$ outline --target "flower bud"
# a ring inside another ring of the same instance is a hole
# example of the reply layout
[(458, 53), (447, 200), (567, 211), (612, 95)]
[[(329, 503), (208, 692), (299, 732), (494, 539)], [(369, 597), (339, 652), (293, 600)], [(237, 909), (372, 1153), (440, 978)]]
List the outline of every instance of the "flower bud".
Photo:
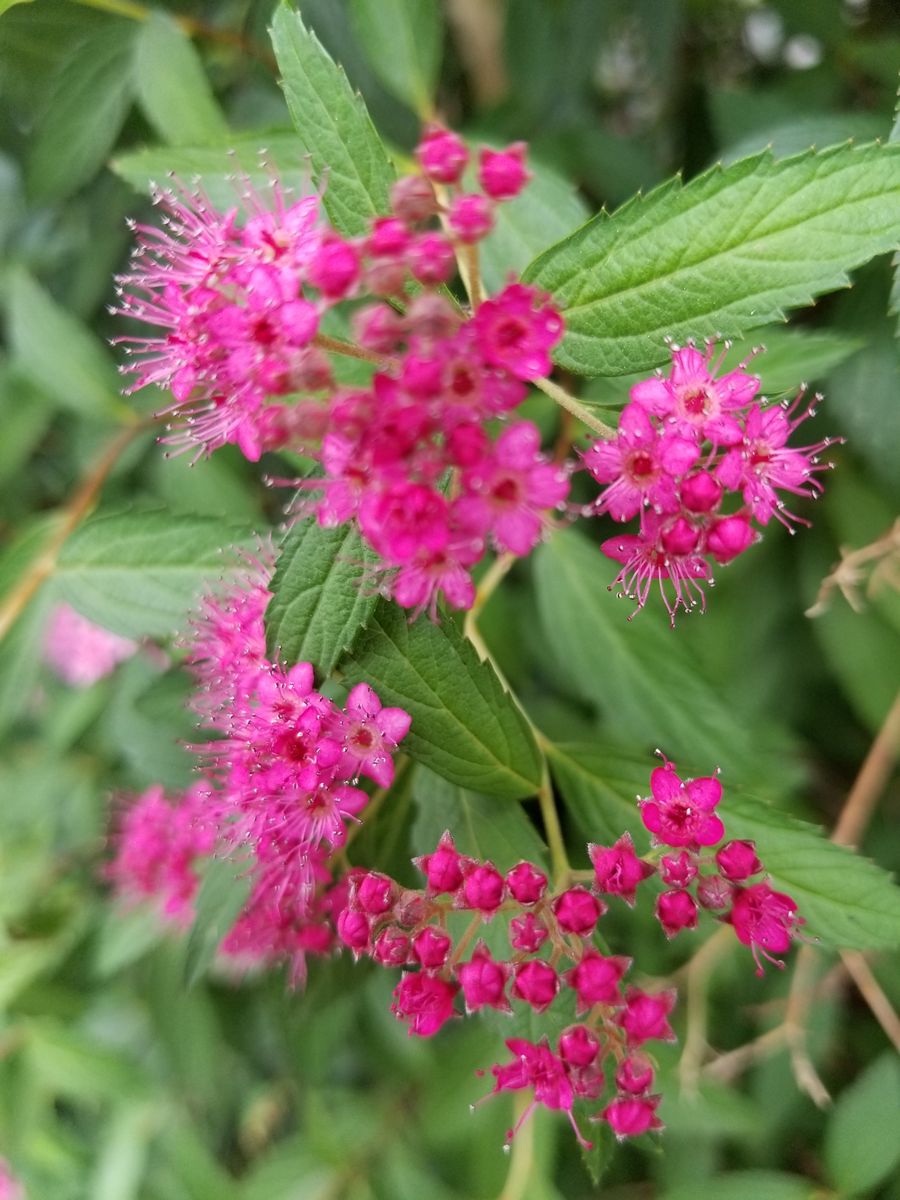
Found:
[(507, 874), (506, 881), (510, 894), (519, 904), (530, 905), (539, 901), (545, 893), (548, 881), (547, 876), (531, 863), (523, 861), (518, 864)]
[(693, 881), (697, 874), (697, 866), (694, 856), (685, 850), (677, 855), (666, 855), (661, 858), (659, 866), (661, 879), (667, 886), (677, 888), (685, 888)]
[(555, 971), (549, 964), (540, 960), (530, 960), (516, 966), (515, 977), (512, 987), (512, 994), (527, 1003), (538, 1012), (543, 1012), (549, 1007), (558, 992), (560, 984)]
[(638, 1136), (650, 1130), (662, 1128), (662, 1123), (656, 1115), (656, 1109), (662, 1097), (658, 1096), (615, 1098), (603, 1111), (600, 1116), (609, 1123), (618, 1141), (628, 1137)]
[(478, 910), (485, 914), (491, 914), (497, 910), (503, 901), (505, 888), (503, 877), (490, 862), (471, 868), (464, 877), (460, 907)]
[(621, 979), (630, 966), (632, 959), (621, 956), (604, 956), (594, 949), (586, 949), (577, 965), (563, 976), (575, 992), (578, 998), (577, 1012), (583, 1012), (598, 1003), (609, 1004), (622, 1003), (619, 987)]
[(527, 148), (525, 142), (515, 142), (501, 151), (494, 151), (488, 148), (482, 149), (479, 156), (479, 169), (478, 176), (480, 185), (486, 194), (496, 200), (505, 200), (512, 199), (520, 193), (531, 177), (525, 166), (525, 156)]
[(448, 216), (448, 224), (455, 235), (463, 243), (474, 244), (486, 236), (494, 225), (494, 219), (491, 203), (483, 196), (475, 194), (457, 196), (452, 203)]
[(412, 944), (412, 952), (414, 957), (425, 969), (438, 969), (445, 964), (452, 947), (452, 939), (443, 931), (431, 926), (427, 926), (414, 937)]
[(615, 1077), (616, 1086), (619, 1091), (632, 1095), (640, 1095), (649, 1090), (653, 1083), (654, 1071), (648, 1060), (639, 1055), (632, 1055), (624, 1060), (617, 1069)]
[(748, 840), (732, 840), (723, 845), (716, 853), (715, 858), (720, 871), (725, 878), (734, 882), (742, 882), (763, 870), (763, 866), (756, 854), (755, 843)]
[(722, 498), (722, 487), (710, 473), (705, 471), (701, 471), (696, 474), (689, 476), (682, 481), (680, 487), (680, 496), (683, 506), (690, 512), (701, 514), (708, 513), (717, 508)]
[(591, 1066), (596, 1060), (600, 1051), (600, 1042), (595, 1033), (584, 1025), (574, 1025), (566, 1029), (559, 1038), (559, 1057), (569, 1065), (578, 1068), (585, 1068)]
[(307, 277), (310, 284), (319, 289), (328, 299), (339, 300), (345, 298), (359, 277), (360, 269), (358, 250), (350, 243), (333, 235), (327, 235), (310, 261), (307, 271)]
[(697, 927), (697, 906), (692, 896), (685, 890), (664, 891), (658, 898), (656, 906), (656, 916), (660, 923), (667, 938), (672, 938), (682, 930)]
[(732, 885), (722, 877), (714, 874), (701, 877), (697, 885), (697, 898), (701, 906), (712, 911), (717, 911), (725, 908), (730, 905), (734, 891)]
[(553, 903), (553, 912), (561, 929), (582, 936), (589, 936), (593, 931), (600, 916), (605, 909), (601, 902), (583, 887), (573, 887), (562, 893)]
[(546, 925), (537, 918), (533, 913), (529, 912), (520, 917), (514, 918), (509, 924), (509, 935), (511, 945), (515, 950), (531, 954), (536, 953), (549, 935)]
[(347, 908), (340, 913), (337, 922), (337, 933), (341, 941), (357, 954), (364, 952), (369, 945), (370, 931), (370, 918), (364, 913)]
[(465, 861), (456, 849), (450, 833), (445, 830), (434, 853), (417, 858), (412, 861), (425, 875), (429, 892), (436, 893), (448, 893), (456, 891), (463, 883), (463, 866)]
[(490, 1007), (509, 1012), (510, 1006), (505, 994), (505, 988), (512, 971), (510, 964), (494, 960), (484, 942), (479, 942), (470, 961), (458, 967), (457, 973), (464, 997), (467, 1011), (471, 1013), (483, 1007)]
[(426, 220), (435, 215), (437, 211), (437, 201), (432, 187), (428, 180), (417, 175), (401, 177), (391, 186), (390, 197), (393, 212), (405, 225), (413, 225)]
[(410, 941), (409, 936), (396, 926), (389, 926), (376, 937), (372, 950), (372, 958), (383, 966), (402, 966), (409, 960)]
[(437, 125), (433, 125), (427, 129), (415, 152), (416, 158), (424, 174), (431, 180), (441, 183), (454, 183), (458, 182), (468, 161), (468, 150), (461, 138), (454, 133)]
[(720, 564), (728, 563), (748, 549), (755, 539), (755, 535), (748, 519), (744, 516), (738, 514), (718, 519), (707, 534), (706, 548)]
[(455, 256), (452, 246), (444, 236), (437, 232), (427, 232), (420, 235), (414, 240), (407, 253), (406, 260), (409, 271), (418, 282), (424, 285), (435, 285), (447, 282), (453, 275), (455, 268)]

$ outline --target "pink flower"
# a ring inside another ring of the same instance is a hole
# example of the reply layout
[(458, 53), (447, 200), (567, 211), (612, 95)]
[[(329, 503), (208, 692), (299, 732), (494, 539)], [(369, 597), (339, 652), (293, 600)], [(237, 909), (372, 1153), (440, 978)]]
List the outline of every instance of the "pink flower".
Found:
[(526, 953), (536, 953), (549, 935), (549, 931), (545, 923), (535, 916), (534, 913), (529, 912), (511, 920), (509, 928), (510, 943), (513, 949)]
[(765, 973), (759, 955), (783, 969), (784, 962), (772, 956), (787, 952), (803, 919), (798, 916), (796, 904), (789, 895), (773, 891), (767, 883), (759, 883), (745, 888), (737, 887), (734, 892), (733, 907), (727, 919), (732, 925), (739, 940), (751, 948), (757, 967), (757, 976)]
[(715, 859), (720, 872), (727, 879), (734, 882), (741, 882), (762, 871), (763, 866), (756, 854), (755, 842), (746, 840), (733, 840), (726, 843), (716, 851)]
[(665, 765), (654, 770), (651, 776), (652, 797), (640, 801), (641, 816), (645, 826), (661, 844), (676, 847), (696, 848), (716, 844), (724, 837), (724, 826), (713, 810), (721, 799), (722, 789), (718, 779), (709, 777), (682, 782), (674, 769), (674, 764), (666, 761)]
[(699, 435), (708, 439), (715, 445), (737, 445), (742, 439), (742, 429), (733, 414), (749, 405), (759, 389), (760, 379), (738, 368), (717, 379), (721, 358), (714, 362), (715, 344), (708, 343), (703, 354), (692, 345), (673, 350), (671, 371), (668, 379), (655, 378), (636, 384), (631, 391), (632, 400), (644, 406), (650, 413), (663, 417), (686, 436)]
[(655, 1112), (662, 1097), (657, 1095), (640, 1097), (618, 1097), (609, 1103), (600, 1115), (601, 1119), (606, 1120), (610, 1125), (617, 1139), (621, 1141), (629, 1137), (638, 1136), (649, 1131), (664, 1127)]
[(625, 1032), (629, 1048), (634, 1048), (650, 1040), (675, 1041), (675, 1035), (668, 1021), (668, 1016), (674, 1007), (676, 996), (674, 989), (652, 994), (644, 992), (636, 987), (631, 987), (626, 991), (624, 1011), (618, 1014), (617, 1021)]
[(414, 958), (423, 967), (430, 970), (437, 970), (444, 966), (452, 948), (452, 938), (445, 932), (430, 925), (420, 931), (412, 940), (412, 950)]
[(369, 871), (361, 874), (353, 879), (350, 892), (350, 902), (352, 907), (371, 916), (379, 916), (389, 911), (393, 906), (396, 896), (396, 886), (391, 878), (379, 872)]
[(506, 1134), (509, 1143), (532, 1114), (536, 1105), (540, 1104), (549, 1109), (566, 1112), (579, 1144), (590, 1150), (590, 1143), (585, 1141), (576, 1124), (572, 1112), (575, 1093), (565, 1063), (551, 1051), (545, 1038), (536, 1045), (518, 1037), (506, 1040), (506, 1046), (515, 1057), (512, 1063), (492, 1066), (492, 1072), (495, 1078), (494, 1093), (506, 1090), (517, 1090), (532, 1087), (534, 1096), (533, 1102), (527, 1107), (514, 1128)]
[(522, 284), (512, 284), (480, 306), (472, 324), (481, 352), (489, 365), (505, 369), (516, 378), (525, 381), (536, 379), (548, 374), (551, 368), (550, 351), (563, 336), (563, 320), (548, 298), (535, 289)]
[(457, 851), (452, 836), (446, 830), (438, 842), (436, 850), (431, 854), (417, 857), (412, 861), (426, 877), (428, 892), (434, 894), (455, 892), (461, 887), (463, 880), (463, 870), (472, 860), (466, 859)]
[(499, 962), (494, 959), (484, 942), (480, 941), (476, 947), (470, 960), (457, 968), (457, 975), (463, 992), (467, 1012), (471, 1013), (485, 1007), (490, 1007), (506, 1012), (512, 1011), (504, 991), (514, 968), (509, 963)]
[(117, 665), (137, 653), (138, 647), (136, 642), (113, 633), (90, 621), (68, 605), (60, 602), (53, 610), (44, 636), (44, 657), (53, 670), (65, 683), (78, 688), (87, 688), (113, 671)]
[(411, 716), (400, 708), (384, 708), (374, 690), (367, 683), (360, 683), (351, 690), (343, 713), (336, 722), (335, 732), (341, 745), (344, 758), (340, 770), (348, 778), (355, 778), (364, 773), (381, 787), (390, 787), (394, 777), (394, 762), (392, 756), (410, 728)]
[[(701, 611), (705, 609), (704, 583), (711, 581), (710, 566), (700, 553), (689, 551), (682, 553), (667, 548), (663, 541), (667, 528), (678, 518), (666, 518), (651, 510), (644, 510), (641, 520), (641, 532), (637, 535), (620, 535), (602, 542), (601, 550), (605, 555), (624, 565), (609, 588), (621, 584), (622, 594), (638, 602), (632, 617), (647, 603), (652, 587), (656, 584), (673, 626), (678, 608), (688, 611), (700, 605)], [(664, 583), (670, 583), (673, 595), (671, 600)]]
[(375, 960), (385, 966), (403, 966), (409, 961), (410, 951), (410, 937), (396, 926), (388, 926), (379, 933), (372, 948), (372, 955)]
[(662, 881), (666, 886), (676, 888), (687, 888), (696, 877), (698, 869), (694, 855), (686, 851), (682, 851), (677, 855), (665, 855), (660, 860), (659, 868)]
[(409, 1023), (409, 1034), (424, 1037), (433, 1036), (454, 1015), (454, 1000), (457, 990), (457, 986), (429, 973), (423, 971), (416, 973), (404, 973), (394, 992), (394, 1002), (391, 1007), (398, 1019)]
[(340, 914), (337, 921), (337, 931), (339, 939), (358, 956), (368, 949), (370, 941), (372, 921), (366, 913), (346, 908)]
[(611, 848), (589, 843), (588, 849), (595, 873), (594, 886), (596, 891), (620, 896), (631, 906), (635, 904), (637, 886), (655, 871), (652, 865), (641, 860), (636, 854), (631, 834), (625, 833)]
[(471, 866), (465, 870), (459, 906), (480, 911), (487, 917), (494, 913), (503, 902), (505, 891), (504, 877), (489, 861), (485, 863)]
[(616, 1071), (615, 1080), (617, 1089), (629, 1095), (640, 1095), (649, 1090), (653, 1083), (654, 1073), (652, 1066), (648, 1060), (639, 1055), (632, 1055), (622, 1061)]
[(592, 1066), (596, 1061), (600, 1053), (601, 1046), (599, 1038), (591, 1029), (584, 1025), (575, 1025), (567, 1028), (561, 1035), (559, 1041), (559, 1056), (568, 1066), (580, 1069)]
[(490, 231), (494, 223), (493, 211), (490, 202), (483, 196), (476, 194), (458, 195), (452, 202), (447, 219), (451, 229), (460, 241), (471, 244), (483, 239)]

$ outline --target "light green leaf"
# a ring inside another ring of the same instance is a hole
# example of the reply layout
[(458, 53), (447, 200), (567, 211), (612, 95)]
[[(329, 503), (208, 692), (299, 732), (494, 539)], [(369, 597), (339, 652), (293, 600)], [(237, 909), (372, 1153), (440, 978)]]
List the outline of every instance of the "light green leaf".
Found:
[(587, 375), (621, 375), (653, 366), (666, 358), (665, 337), (741, 336), (747, 330), (780, 318), (786, 308), (810, 303), (816, 295), (848, 283), (847, 271), (896, 246), (900, 227), (900, 146), (867, 145), (862, 147), (842, 146), (777, 162), (768, 153), (724, 168), (713, 168), (684, 186), (674, 178), (644, 197), (637, 197), (610, 216), (604, 213), (535, 260), (525, 273), (526, 280), (550, 291), (565, 312), (567, 334), (556, 357), (561, 366)]
[(226, 525), (216, 518), (173, 514), (164, 510), (134, 511), (98, 516), (83, 525), (66, 542), (60, 554), (54, 578), (55, 593), (92, 620), (114, 632), (130, 637), (167, 636), (180, 628), (199, 594), (238, 566), (221, 549), (248, 539), (247, 530)]
[[(747, 1170), (721, 1175), (703, 1181), (702, 1191), (718, 1200), (812, 1200), (819, 1193), (811, 1182), (797, 1175), (763, 1170)], [(697, 1182), (673, 1188), (665, 1193), (663, 1200), (696, 1200), (699, 1188)]]
[(118, 1106), (108, 1120), (100, 1139), (98, 1159), (89, 1185), (92, 1200), (137, 1200), (144, 1176), (151, 1141), (156, 1135), (162, 1118), (163, 1110), (161, 1105), (150, 1103), (126, 1103)]
[(870, 1192), (890, 1176), (900, 1160), (900, 1062), (895, 1053), (888, 1051), (875, 1061), (839, 1097), (826, 1127), (825, 1140), (825, 1161), (830, 1179), (843, 1196), (854, 1196)]
[(406, 612), (384, 603), (356, 644), (345, 670), (351, 682), (368, 681), (385, 704), (402, 707), (413, 716), (411, 729), (403, 743), (403, 750), (450, 782), (495, 797), (515, 799), (536, 793), (541, 779), (540, 757), (527, 722), (490, 665), (482, 661), (451, 618), (444, 616), (439, 626), (423, 618), (410, 625)]
[(432, 100), (440, 67), (442, 44), (442, 24), (440, 6), (432, 0), (351, 0), (351, 15), (357, 39), (374, 71), (388, 90), (399, 99), (404, 101), (421, 117), (427, 117), (432, 109)]
[(375, 560), (366, 550), (354, 526), (323, 529), (313, 517), (294, 526), (281, 549), (270, 589), (273, 594), (265, 615), (268, 642), (273, 656), (289, 664), (311, 661), (320, 677), (327, 677), (374, 611), (378, 598), (367, 586), (363, 573), (365, 564)]
[(111, 358), (102, 344), (74, 315), (64, 309), (23, 269), (17, 269), (11, 275), (7, 300), (9, 336), (15, 358), (16, 370), (27, 376), (63, 406), (85, 415), (108, 416), (120, 405), (118, 375)]
[(228, 125), (217, 102), (201, 61), (189, 38), (172, 17), (159, 11), (151, 11), (149, 18), (141, 24), (135, 47), (135, 61), (137, 96), (146, 117), (162, 139), (175, 145), (200, 145), (221, 143), (229, 138)]
[(324, 189), (323, 202), (332, 223), (345, 234), (356, 235), (366, 231), (371, 215), (388, 211), (388, 191), (394, 172), (361, 98), (354, 94), (342, 70), (329, 57), (313, 33), (305, 28), (300, 16), (283, 2), (274, 15), (272, 38), (288, 106), (299, 135), (308, 153), (316, 182)]
[(247, 863), (230, 857), (212, 857), (207, 862), (195, 902), (195, 918), (188, 939), (184, 973), (186, 986), (191, 987), (203, 976), (213, 961), (219, 945), (239, 915), (249, 896), (252, 884)]
[(418, 855), (432, 852), (444, 831), (449, 830), (460, 853), (482, 859), (490, 859), (499, 870), (506, 871), (524, 859), (546, 867), (548, 849), (521, 806), (513, 802), (504, 802), (469, 791), (447, 781), (426, 768), (417, 766), (412, 790), (417, 812), (411, 835), (413, 849)]
[(70, 195), (94, 176), (103, 165), (119, 134), (131, 104), (133, 92), (131, 51), (135, 30), (134, 22), (114, 21), (74, 44), (57, 77), (54, 90), (31, 148), (27, 169), (29, 189), (35, 198), (44, 201), (58, 200)]
[(812, 148), (825, 148), (853, 139), (860, 142), (870, 142), (884, 135), (883, 121), (879, 114), (847, 111), (843, 112), (810, 114), (755, 130), (729, 146), (722, 157), (726, 165), (770, 149), (778, 159), (800, 154)]

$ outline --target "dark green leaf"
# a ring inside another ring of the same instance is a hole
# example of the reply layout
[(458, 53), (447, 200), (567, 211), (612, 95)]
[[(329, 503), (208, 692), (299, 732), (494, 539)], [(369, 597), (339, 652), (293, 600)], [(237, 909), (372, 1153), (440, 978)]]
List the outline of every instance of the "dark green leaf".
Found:
[(351, 13), (355, 32), (372, 68), (390, 92), (405, 102), (422, 118), (432, 112), (432, 100), (440, 67), (442, 34), (441, 8), (431, 0), (351, 0)]
[(578, 825), (584, 837), (602, 844), (610, 844), (627, 831), (638, 838), (643, 828), (635, 798), (648, 790), (650, 772), (656, 764), (653, 760), (637, 755), (629, 756), (613, 746), (595, 741), (552, 744), (545, 747), (552, 774), (567, 809)]
[(461, 634), (455, 621), (445, 616), (439, 626), (423, 618), (410, 625), (405, 611), (386, 603), (379, 607), (369, 626), (358, 641), (346, 668), (351, 681), (368, 681), (385, 704), (402, 707), (412, 715), (412, 727), (403, 744), (404, 751), (451, 782), (496, 797), (515, 799), (535, 793), (541, 781), (540, 756), (525, 718), (489, 664), (481, 661), (472, 645)]
[(666, 358), (665, 337), (741, 336), (746, 330), (778, 319), (786, 308), (809, 303), (817, 295), (846, 284), (848, 270), (896, 246), (900, 224), (900, 146), (869, 145), (857, 148), (845, 146), (777, 162), (767, 153), (723, 169), (716, 167), (684, 186), (676, 178), (625, 205), (611, 216), (603, 213), (566, 240), (549, 249), (527, 268), (526, 279), (550, 291), (565, 312), (567, 333), (556, 359), (562, 366), (584, 374), (617, 375), (649, 368)]
[(172, 17), (159, 11), (151, 11), (148, 19), (142, 23), (135, 48), (136, 81), (138, 100), (148, 120), (162, 139), (176, 145), (201, 145), (221, 143), (229, 138), (229, 128), (218, 105), (201, 61), (190, 40)]
[(325, 530), (313, 517), (294, 526), (281, 549), (271, 586), (272, 598), (266, 610), (267, 639), (273, 656), (289, 664), (304, 660), (312, 663), (320, 677), (327, 677), (374, 611), (378, 596), (369, 590), (363, 573), (365, 565), (374, 561), (352, 525)]
[(287, 102), (300, 138), (309, 154), (316, 182), (324, 188), (323, 202), (331, 220), (340, 231), (354, 236), (366, 231), (371, 215), (388, 211), (388, 188), (394, 172), (360, 97), (354, 95), (342, 70), (329, 57), (313, 33), (306, 29), (299, 15), (283, 2), (274, 15), (272, 37)]
[(826, 1127), (825, 1159), (830, 1179), (843, 1196), (854, 1196), (870, 1192), (891, 1175), (900, 1160), (900, 1064), (895, 1053), (887, 1052), (870, 1065), (839, 1097)]

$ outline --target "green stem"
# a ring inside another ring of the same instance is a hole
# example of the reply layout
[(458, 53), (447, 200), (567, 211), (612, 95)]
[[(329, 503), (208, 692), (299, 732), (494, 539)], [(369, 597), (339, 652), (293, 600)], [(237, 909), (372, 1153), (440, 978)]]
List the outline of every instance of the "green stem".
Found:
[(563, 388), (546, 378), (539, 378), (533, 381), (534, 385), (602, 438), (609, 439), (616, 437), (616, 430), (598, 419), (589, 408), (581, 403)]
[(538, 795), (541, 814), (550, 851), (556, 888), (563, 888), (567, 885), (571, 872), (553, 792), (549, 769), (545, 758), (542, 769), (542, 780)]

